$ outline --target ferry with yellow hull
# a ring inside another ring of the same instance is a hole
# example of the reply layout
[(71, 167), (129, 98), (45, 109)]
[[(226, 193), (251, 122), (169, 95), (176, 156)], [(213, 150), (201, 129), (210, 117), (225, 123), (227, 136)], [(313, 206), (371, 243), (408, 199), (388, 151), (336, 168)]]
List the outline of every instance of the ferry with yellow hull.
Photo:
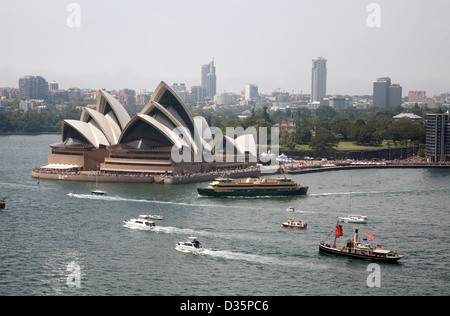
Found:
[(253, 177), (245, 179), (232, 179), (223, 175), (215, 179), (211, 184), (204, 188), (198, 188), (197, 190), (200, 195), (205, 196), (282, 196), (305, 195), (309, 188), (296, 183), (285, 176), (276, 178), (267, 178), (261, 179), (257, 177)]

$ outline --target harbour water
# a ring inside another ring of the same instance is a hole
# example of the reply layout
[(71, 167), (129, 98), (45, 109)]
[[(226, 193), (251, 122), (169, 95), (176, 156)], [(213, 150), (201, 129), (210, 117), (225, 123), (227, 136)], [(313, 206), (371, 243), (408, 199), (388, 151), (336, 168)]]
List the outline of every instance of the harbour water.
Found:
[[(6, 209), (0, 211), (0, 295), (253, 295), (257, 296), (336, 295), (431, 295), (450, 296), (450, 230), (450, 169), (374, 169), (334, 171), (292, 176), (293, 180), (309, 187), (308, 195), (297, 197), (220, 198), (199, 197), (195, 188), (208, 183), (179, 185), (102, 183), (102, 188), (108, 191), (108, 196), (90, 196), (93, 183), (40, 180), (31, 177), (32, 168), (46, 164), (50, 144), (58, 141), (61, 135), (39, 135), (35, 136), (0, 136), (0, 196), (7, 199)], [(344, 236), (337, 240), (341, 245), (353, 234), (355, 227), (376, 237), (371, 242), (406, 255), (398, 264), (379, 264), (379, 286), (371, 285), (370, 261), (350, 259), (319, 254), (318, 243), (335, 227), (337, 218), (350, 213), (365, 215), (370, 219), (367, 225), (343, 224)], [(164, 213), (164, 218), (153, 231), (134, 230), (123, 227), (123, 220), (151, 212), (155, 200)], [(190, 236), (197, 236), (207, 250), (196, 255), (176, 251), (174, 245)], [(307, 222), (307, 229), (299, 230), (283, 228), (280, 223), (290, 218)], [(288, 206), (295, 206), (295, 212), (286, 212)]]

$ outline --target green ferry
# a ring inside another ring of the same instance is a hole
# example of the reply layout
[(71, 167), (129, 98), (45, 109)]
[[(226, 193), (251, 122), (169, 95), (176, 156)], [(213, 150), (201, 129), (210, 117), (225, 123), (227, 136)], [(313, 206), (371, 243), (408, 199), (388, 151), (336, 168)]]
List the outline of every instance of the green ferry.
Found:
[(223, 176), (216, 178), (211, 184), (204, 188), (197, 188), (198, 193), (203, 196), (282, 196), (305, 195), (309, 188), (296, 183), (285, 176), (276, 178), (267, 178), (261, 179), (257, 177), (253, 177), (245, 179), (232, 179), (223, 175)]

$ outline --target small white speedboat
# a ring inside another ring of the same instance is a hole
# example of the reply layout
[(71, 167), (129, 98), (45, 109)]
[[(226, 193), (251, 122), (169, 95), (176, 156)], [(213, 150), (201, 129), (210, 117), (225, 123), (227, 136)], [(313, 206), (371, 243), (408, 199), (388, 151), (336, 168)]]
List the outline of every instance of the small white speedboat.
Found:
[(93, 195), (99, 195), (97, 196), (107, 195), (107, 191), (98, 189), (94, 190), (92, 190), (91, 193)]
[(153, 229), (155, 228), (155, 224), (151, 218), (147, 215), (140, 215), (138, 219), (136, 219), (124, 220), (124, 226), (129, 228), (136, 229), (143, 229), (148, 230)]
[(349, 215), (346, 217), (339, 217), (339, 221), (341, 222), (350, 223), (354, 223), (367, 224), (368, 220), (367, 216), (359, 215)]
[(293, 212), (295, 211), (295, 208), (291, 206), (289, 206), (286, 210), (286, 211)]
[(198, 253), (204, 250), (203, 247), (197, 239), (197, 237), (190, 237), (186, 240), (188, 241), (180, 242), (178, 242), (176, 246), (176, 249), (182, 252), (189, 252)]

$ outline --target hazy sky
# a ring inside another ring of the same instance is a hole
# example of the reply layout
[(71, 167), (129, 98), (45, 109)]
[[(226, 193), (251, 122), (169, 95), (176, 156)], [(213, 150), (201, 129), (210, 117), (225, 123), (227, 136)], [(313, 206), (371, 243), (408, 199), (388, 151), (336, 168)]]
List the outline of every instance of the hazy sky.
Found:
[[(311, 64), (314, 57), (321, 56), (327, 59), (328, 81), (326, 94), (372, 94), (372, 83), (377, 77), (390, 76), (393, 83), (402, 84), (404, 97), (411, 90), (426, 90), (428, 96), (450, 91), (450, 0), (442, 0), (204, 0), (83, 0), (75, 1), (53, 0), (0, 0), (0, 87), (18, 87), (18, 77), (25, 75), (42, 75), (49, 82), (55, 79), (63, 90), (72, 87), (118, 89), (128, 88), (154, 90), (161, 80), (169, 84), (184, 82), (187, 87), (200, 84), (200, 65), (208, 63), (214, 58), (217, 77), (217, 92), (240, 92), (246, 83), (258, 84), (261, 93), (270, 93), (278, 88), (291, 93), (311, 93)], [(366, 11), (370, 3), (379, 4), (380, 27), (368, 27), (367, 18), (375, 11)], [(80, 10), (80, 27), (69, 27), (67, 21), (75, 11), (66, 11), (70, 3), (78, 3)]]

